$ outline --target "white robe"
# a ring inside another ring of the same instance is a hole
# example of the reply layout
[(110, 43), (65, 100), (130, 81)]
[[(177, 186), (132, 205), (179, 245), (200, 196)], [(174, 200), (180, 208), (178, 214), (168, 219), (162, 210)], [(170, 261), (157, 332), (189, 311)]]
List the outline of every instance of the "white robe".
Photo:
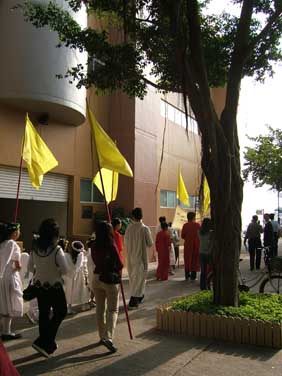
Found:
[(20, 252), (20, 248), (14, 240), (8, 240), (0, 243), (0, 315), (12, 317), (21, 317), (23, 313), (22, 285), (19, 271), (15, 271), (14, 265), (15, 261), (20, 263), (21, 256)]
[(86, 278), (88, 273), (87, 270), (87, 258), (84, 254), (84, 252), (80, 252), (74, 265), (71, 255), (67, 253), (65, 254), (65, 258), (68, 265), (69, 272), (64, 276), (64, 285), (67, 303), (67, 304), (72, 305), (80, 305), (88, 302), (90, 297), (89, 289), (86, 285)]
[(145, 226), (142, 222), (136, 222), (129, 224), (126, 230), (124, 240), (124, 244), (126, 248), (127, 252), (127, 266), (129, 278), (130, 294), (133, 297), (141, 297), (144, 295), (146, 279), (148, 268), (148, 263), (147, 248), (153, 246), (153, 241), (149, 227)]
[(22, 252), (21, 255), (21, 266), (20, 275), (23, 287), (23, 288), (27, 287), (28, 284), (30, 280), (30, 276), (28, 270), (29, 254), (26, 252)]

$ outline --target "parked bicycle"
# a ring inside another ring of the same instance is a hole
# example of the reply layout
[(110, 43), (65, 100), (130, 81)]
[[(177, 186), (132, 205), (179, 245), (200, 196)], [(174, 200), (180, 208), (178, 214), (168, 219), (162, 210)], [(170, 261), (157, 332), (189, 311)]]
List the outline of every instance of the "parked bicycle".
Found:
[[(282, 293), (282, 257), (271, 257), (270, 247), (261, 247), (264, 254), (264, 259), (265, 267), (259, 271), (260, 272), (250, 279), (246, 279), (242, 274), (240, 267), (238, 273), (238, 281), (239, 291), (248, 291), (258, 285), (259, 285), (259, 293), (275, 293), (279, 294)], [(213, 272), (211, 271), (207, 277), (207, 285), (209, 289), (213, 289)]]

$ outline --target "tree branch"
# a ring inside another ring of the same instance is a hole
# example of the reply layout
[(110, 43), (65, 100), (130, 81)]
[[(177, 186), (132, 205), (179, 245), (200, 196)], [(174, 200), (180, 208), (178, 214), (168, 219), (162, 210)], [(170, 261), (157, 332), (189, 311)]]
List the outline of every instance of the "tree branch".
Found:
[(279, 18), (282, 14), (282, 3), (280, 7), (277, 7), (276, 11), (272, 14), (265, 26), (261, 31), (252, 41), (248, 46), (246, 53), (246, 58), (248, 58), (251, 53), (254, 49), (257, 44), (261, 41), (270, 33), (272, 28), (275, 23)]
[[(254, 4), (254, 0), (244, 0), (243, 3), (236, 36), (235, 41), (228, 78), (226, 100), (225, 108), (222, 114), (221, 120), (224, 126), (226, 135), (227, 135), (230, 145), (232, 145), (234, 140), (233, 141), (234, 122), (235, 124), (240, 92), (240, 87), (246, 55), (246, 50), (250, 33), (250, 28)], [(226, 115), (228, 112), (228, 121)]]

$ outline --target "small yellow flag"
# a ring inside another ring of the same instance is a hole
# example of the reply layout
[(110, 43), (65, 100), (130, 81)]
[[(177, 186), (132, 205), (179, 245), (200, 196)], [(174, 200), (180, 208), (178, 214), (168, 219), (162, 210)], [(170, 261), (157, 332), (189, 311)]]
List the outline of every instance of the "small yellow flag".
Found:
[(185, 205), (189, 207), (190, 205), (189, 196), (186, 189), (182, 176), (181, 172), (181, 168), (179, 164), (178, 171), (178, 176), (177, 195), (177, 199), (178, 199)]
[(36, 189), (39, 189), (42, 183), (43, 179), (43, 175), (58, 165), (58, 163), (54, 156), (40, 136), (37, 132), (30, 120), (27, 113), (26, 118), (26, 122), (24, 139), (23, 146), (22, 156), (27, 165), (28, 170), (31, 183)]
[(208, 183), (206, 177), (204, 179), (203, 196), (203, 215), (206, 215), (209, 209), (210, 205), (210, 191)]
[[(115, 200), (117, 195), (118, 187), (118, 180), (119, 174), (115, 171), (110, 170), (103, 168), (102, 167), (101, 171), (105, 192), (105, 198), (107, 203), (108, 203)], [(99, 170), (93, 179), (93, 182), (97, 187), (103, 196), (103, 190), (100, 176), (99, 172)]]
[(95, 117), (89, 107), (88, 103), (87, 101), (87, 106), (88, 118), (90, 122), (94, 138), (98, 156), (100, 165), (101, 168), (105, 168), (119, 173), (126, 176), (133, 177), (132, 171), (127, 161), (120, 152), (115, 144), (111, 138), (107, 134), (97, 121)]

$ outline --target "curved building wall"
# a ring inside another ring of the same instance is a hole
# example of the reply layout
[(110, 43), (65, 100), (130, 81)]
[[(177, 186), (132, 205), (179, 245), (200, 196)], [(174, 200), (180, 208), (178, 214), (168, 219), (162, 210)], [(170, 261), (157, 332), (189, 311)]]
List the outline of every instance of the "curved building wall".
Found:
[[(46, 27), (42, 29), (37, 29), (32, 25), (24, 21), (23, 13), (19, 10), (11, 11), (11, 7), (23, 1), (15, 0), (1, 0), (0, 5), (0, 43), (1, 47), (0, 94), (0, 104), (9, 105), (22, 110), (27, 111), (39, 116), (46, 112), (51, 119), (65, 124), (80, 125), (85, 119), (85, 104), (86, 92), (84, 88), (77, 89), (75, 84), (70, 84), (68, 79), (56, 79), (57, 74), (65, 74), (68, 68), (75, 66), (86, 61), (86, 55), (64, 47), (57, 48), (58, 40), (57, 34)], [(87, 13), (82, 11), (73, 15), (83, 28), (87, 26)], [(65, 1), (57, 0), (58, 4), (66, 7)], [(40, 0), (39, 2), (46, 4), (47, 0)]]

